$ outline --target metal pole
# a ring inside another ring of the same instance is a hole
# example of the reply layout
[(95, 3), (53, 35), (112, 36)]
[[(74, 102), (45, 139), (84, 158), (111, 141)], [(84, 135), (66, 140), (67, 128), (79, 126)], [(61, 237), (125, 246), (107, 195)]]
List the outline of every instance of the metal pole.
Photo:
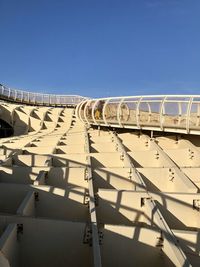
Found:
[(124, 100), (124, 98), (122, 98), (118, 105), (117, 112), (117, 118), (119, 126), (122, 127), (122, 125), (120, 116), (121, 106)]
[(136, 120), (137, 126), (140, 130), (140, 117), (139, 119), (140, 114), (140, 110), (139, 109), (140, 103), (143, 97), (140, 97), (138, 103), (137, 102), (136, 113)]

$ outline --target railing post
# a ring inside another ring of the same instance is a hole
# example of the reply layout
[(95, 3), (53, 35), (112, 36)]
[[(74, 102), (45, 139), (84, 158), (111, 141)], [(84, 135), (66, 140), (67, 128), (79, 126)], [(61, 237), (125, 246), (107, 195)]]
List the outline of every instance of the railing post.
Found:
[(143, 97), (140, 97), (138, 103), (137, 102), (136, 113), (136, 120), (137, 126), (140, 130), (140, 119), (139, 118), (140, 114), (140, 110), (139, 109), (140, 103)]
[(23, 91), (21, 91), (21, 102), (23, 102)]
[(120, 115), (121, 106), (124, 100), (124, 98), (122, 98), (118, 104), (117, 113), (117, 118), (119, 126), (122, 127), (122, 125)]
[(8, 90), (8, 98), (10, 98), (11, 89), (9, 87)]
[(197, 117), (196, 126), (199, 126), (200, 118), (200, 104), (198, 101), (197, 106)]
[(188, 104), (187, 113), (187, 119), (186, 128), (186, 132), (189, 133), (190, 131), (190, 119), (191, 109), (193, 100), (193, 96), (192, 98), (191, 96)]
[(150, 123), (151, 119), (152, 112), (151, 111), (151, 107), (148, 101), (147, 104), (149, 112), (148, 117), (148, 121), (146, 122)]
[(178, 120), (178, 124), (179, 126), (181, 122), (182, 112), (181, 102), (178, 102), (178, 109), (179, 113), (178, 117), (179, 116)]
[[(85, 121), (89, 124), (87, 125), (90, 125), (90, 123), (87, 117), (86, 112), (87, 108), (91, 102), (91, 99), (89, 102), (88, 100), (84, 108), (84, 117)], [(92, 112), (92, 111), (91, 110), (91, 112)]]
[(163, 111), (165, 111), (165, 107), (164, 106), (166, 98), (166, 97), (167, 96), (163, 97), (163, 99), (161, 103), (160, 110), (160, 129), (163, 130), (163, 121), (164, 123)]
[(17, 90), (14, 91), (15, 93), (14, 99), (16, 100), (17, 98)]
[[(78, 111), (78, 116), (80, 120), (84, 123), (84, 120), (81, 115), (82, 106), (85, 104), (86, 104), (87, 101), (83, 101), (80, 105)], [(84, 116), (84, 109), (83, 111), (83, 118)]]
[(107, 104), (109, 101), (109, 99), (107, 99), (104, 104), (102, 114), (103, 112), (103, 119), (106, 126), (108, 126), (107, 119), (106, 118), (105, 111)]
[(94, 123), (98, 124), (95, 118), (94, 114), (94, 110), (96, 106), (96, 105), (99, 101), (100, 100), (96, 100), (92, 108), (92, 118), (94, 122)]
[(4, 94), (4, 86), (2, 84), (1, 88), (2, 90), (1, 94), (2, 93), (3, 96)]

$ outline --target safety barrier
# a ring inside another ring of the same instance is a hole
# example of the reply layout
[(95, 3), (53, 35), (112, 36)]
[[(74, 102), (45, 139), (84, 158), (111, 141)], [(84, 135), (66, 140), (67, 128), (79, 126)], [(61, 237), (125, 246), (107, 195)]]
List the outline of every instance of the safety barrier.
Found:
[(68, 105), (75, 106), (82, 101), (86, 99), (87, 98), (77, 95), (60, 95), (48, 94), (34, 93), (20, 90), (12, 89), (0, 84), (0, 99), (5, 99), (11, 101), (20, 103), (25, 104), (39, 105), (54, 106), (66, 106)]
[(154, 96), (140, 96), (118, 97), (94, 99), (88, 99), (79, 103), (76, 109), (76, 115), (85, 123), (95, 125), (116, 127), (137, 129), (154, 130), (161, 131), (200, 134), (200, 95), (193, 96), (183, 95), (169, 95), (163, 96), (156, 95)]

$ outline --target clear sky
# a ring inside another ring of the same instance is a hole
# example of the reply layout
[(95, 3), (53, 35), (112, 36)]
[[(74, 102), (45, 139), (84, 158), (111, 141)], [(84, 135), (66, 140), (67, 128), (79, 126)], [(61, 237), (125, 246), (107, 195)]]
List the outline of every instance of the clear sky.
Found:
[(0, 0), (0, 82), (12, 87), (47, 93), (76, 94), (93, 97), (125, 95), (156, 94), (200, 94), (200, 0)]

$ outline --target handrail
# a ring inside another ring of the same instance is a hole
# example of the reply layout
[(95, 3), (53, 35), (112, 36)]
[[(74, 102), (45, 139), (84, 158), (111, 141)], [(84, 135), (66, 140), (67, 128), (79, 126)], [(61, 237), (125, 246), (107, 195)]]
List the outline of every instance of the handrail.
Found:
[(111, 97), (92, 99), (77, 95), (61, 95), (36, 93), (13, 89), (0, 84), (0, 99), (22, 104), (46, 106), (76, 106), (76, 115), (84, 122), (94, 125), (107, 126), (125, 128), (152, 130), (183, 133), (200, 134), (200, 95), (158, 95)]
[(36, 93), (25, 91), (10, 88), (1, 84), (0, 85), (0, 99), (2, 99), (10, 101), (24, 104), (48, 106), (75, 106), (87, 98), (77, 95), (64, 95), (48, 94)]
[(200, 95), (151, 95), (146, 96), (133, 96), (111, 97), (85, 100), (84, 104), (77, 104), (76, 113), (82, 121), (92, 125), (116, 127), (122, 128), (151, 130), (160, 131), (197, 134), (200, 134)]

